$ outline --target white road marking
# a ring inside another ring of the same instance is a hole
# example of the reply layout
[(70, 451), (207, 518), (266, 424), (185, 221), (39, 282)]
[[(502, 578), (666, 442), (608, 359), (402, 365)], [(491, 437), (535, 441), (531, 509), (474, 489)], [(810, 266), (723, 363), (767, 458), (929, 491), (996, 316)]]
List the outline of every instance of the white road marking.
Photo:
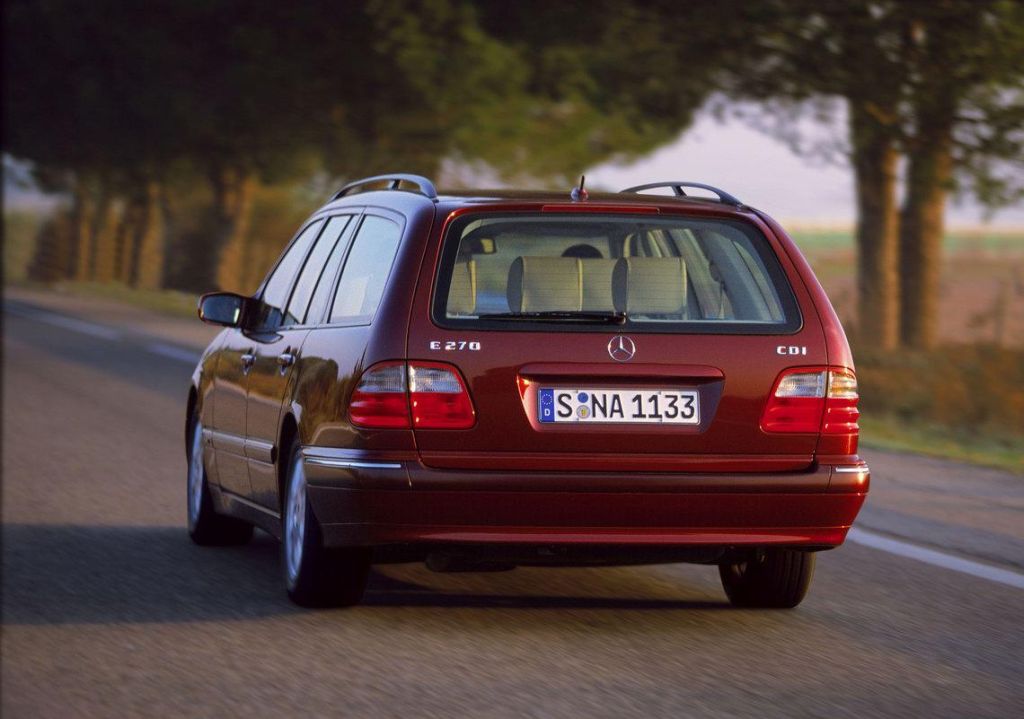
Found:
[(999, 568), (894, 539), (862, 529), (853, 528), (848, 532), (847, 539), (856, 543), (896, 555), (913, 559), (930, 564), (1020, 589), (1024, 589), (1024, 574), (1011, 570)]
[(150, 352), (191, 364), (197, 363), (200, 356), (200, 352), (186, 349), (172, 345), (157, 342), (146, 344), (145, 349)]
[(30, 319), (108, 340), (116, 340), (121, 338), (121, 333), (114, 329), (100, 325), (53, 313), (27, 310), (5, 303), (5, 311)]

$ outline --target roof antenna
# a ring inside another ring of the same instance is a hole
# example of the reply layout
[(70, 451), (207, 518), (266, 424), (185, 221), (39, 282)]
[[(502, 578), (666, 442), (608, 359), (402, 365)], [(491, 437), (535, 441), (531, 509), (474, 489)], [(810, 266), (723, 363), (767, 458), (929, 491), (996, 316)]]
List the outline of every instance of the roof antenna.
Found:
[(573, 188), (570, 194), (572, 200), (575, 201), (588, 200), (588, 192), (584, 187), (585, 179), (585, 175), (581, 175), (580, 181), (578, 187)]

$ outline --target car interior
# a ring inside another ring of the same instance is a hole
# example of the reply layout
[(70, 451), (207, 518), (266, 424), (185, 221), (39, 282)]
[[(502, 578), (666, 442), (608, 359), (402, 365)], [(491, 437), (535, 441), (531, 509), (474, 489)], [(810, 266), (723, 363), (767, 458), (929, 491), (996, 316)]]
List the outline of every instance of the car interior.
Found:
[(615, 312), (646, 321), (695, 321), (780, 323), (785, 318), (776, 287), (762, 257), (747, 234), (727, 226), (712, 228), (604, 223), (531, 222), (519, 219), (474, 222), (463, 234), (452, 271), (447, 308), (447, 317), (480, 317), (490, 314), (564, 312)]

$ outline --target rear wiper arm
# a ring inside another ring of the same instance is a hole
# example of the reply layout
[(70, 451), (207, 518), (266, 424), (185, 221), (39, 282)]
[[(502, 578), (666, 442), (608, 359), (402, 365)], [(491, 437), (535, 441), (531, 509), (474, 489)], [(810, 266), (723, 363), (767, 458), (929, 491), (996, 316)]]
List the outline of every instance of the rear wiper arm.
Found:
[(529, 320), (606, 324), (624, 324), (626, 320), (626, 314), (622, 312), (576, 311), (540, 311), (538, 312), (519, 312), (485, 313), (478, 315), (478, 319), (483, 319), (504, 321)]

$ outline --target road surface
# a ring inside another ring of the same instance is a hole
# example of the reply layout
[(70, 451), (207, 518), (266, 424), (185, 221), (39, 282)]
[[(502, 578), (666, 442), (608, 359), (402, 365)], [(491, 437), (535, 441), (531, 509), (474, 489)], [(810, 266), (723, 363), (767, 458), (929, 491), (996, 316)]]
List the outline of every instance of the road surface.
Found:
[(184, 528), (185, 489), (182, 427), (186, 384), (206, 328), (66, 299), (21, 294), (5, 300), (3, 352), (3, 611), (1, 712), (4, 717), (131, 716), (544, 717), (1019, 717), (1024, 698), (1024, 477), (929, 459), (867, 451), (875, 480), (857, 540), (820, 556), (811, 594), (795, 611), (747, 611), (728, 607), (714, 568), (684, 565), (616, 569), (523, 569), (501, 574), (435, 574), (418, 565), (388, 566), (374, 571), (365, 604), (349, 610), (307, 611), (292, 606), (283, 593), (276, 542), (260, 533), (248, 547), (202, 548), (190, 544)]

